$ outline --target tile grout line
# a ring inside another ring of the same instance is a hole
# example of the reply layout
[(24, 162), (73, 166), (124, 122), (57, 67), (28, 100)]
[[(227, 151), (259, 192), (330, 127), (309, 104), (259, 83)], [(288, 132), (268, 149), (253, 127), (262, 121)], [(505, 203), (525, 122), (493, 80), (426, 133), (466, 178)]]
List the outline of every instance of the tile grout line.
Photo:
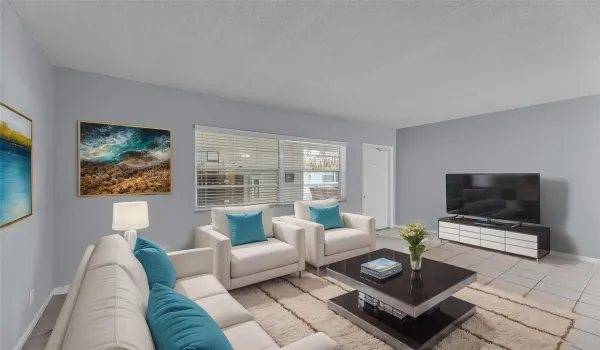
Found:
[(573, 307), (571, 310), (571, 312), (580, 315), (574, 311), (575, 308), (580, 301), (581, 297), (584, 293), (591, 280), (595, 274), (597, 270), (597, 265), (594, 264), (594, 269), (592, 273), (588, 279), (580, 294)]
[[(535, 287), (541, 283), (544, 278), (549, 274), (547, 273), (544, 274), (544, 275), (532, 288), (523, 296), (524, 298), (528, 296), (526, 295), (529, 295), (531, 291), (535, 289)], [(551, 294), (550, 292), (549, 294)]]

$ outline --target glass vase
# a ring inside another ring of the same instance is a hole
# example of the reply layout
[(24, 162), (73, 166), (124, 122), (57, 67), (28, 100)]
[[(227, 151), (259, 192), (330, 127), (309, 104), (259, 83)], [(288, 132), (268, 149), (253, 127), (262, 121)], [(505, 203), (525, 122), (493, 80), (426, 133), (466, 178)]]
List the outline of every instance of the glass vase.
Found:
[(422, 261), (422, 257), (419, 253), (419, 255), (412, 253), (410, 255), (410, 259), (411, 267), (413, 271), (419, 271), (421, 268)]

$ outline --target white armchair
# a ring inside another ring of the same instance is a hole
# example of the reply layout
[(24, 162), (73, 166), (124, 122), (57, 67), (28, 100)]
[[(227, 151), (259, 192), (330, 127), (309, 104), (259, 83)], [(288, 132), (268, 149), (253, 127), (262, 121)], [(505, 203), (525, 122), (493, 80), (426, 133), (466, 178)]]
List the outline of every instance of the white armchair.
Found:
[[(277, 221), (273, 222), (269, 205), (251, 205), (253, 206), (215, 208), (211, 209), (212, 224), (195, 228), (195, 247), (210, 247), (213, 251), (213, 273), (225, 288), (229, 290), (238, 288), (296, 272), (300, 274), (305, 268), (305, 232), (303, 228), (287, 223)], [(252, 213), (262, 211), (264, 231), (268, 241), (256, 242), (235, 246), (231, 245), (231, 231), (226, 214)]]
[(311, 221), (311, 216), (309, 206), (318, 207), (332, 206), (337, 204), (337, 199), (326, 199), (328, 200), (299, 201), (294, 204), (295, 216), (285, 216), (278, 218), (279, 221), (295, 225), (304, 228), (306, 240), (306, 261), (317, 268), (317, 274), (320, 274), (320, 267), (356, 256), (371, 252), (375, 249), (376, 242), (375, 221), (372, 217), (348, 213), (341, 213), (344, 227), (325, 231), (323, 225)]

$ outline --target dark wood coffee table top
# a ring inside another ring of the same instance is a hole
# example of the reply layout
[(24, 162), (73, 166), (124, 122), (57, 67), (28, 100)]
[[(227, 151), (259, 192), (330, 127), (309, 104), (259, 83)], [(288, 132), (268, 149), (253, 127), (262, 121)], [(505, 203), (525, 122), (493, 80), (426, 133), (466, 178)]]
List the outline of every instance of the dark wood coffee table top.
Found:
[[(369, 253), (328, 265), (328, 274), (358, 290), (385, 302), (414, 317), (418, 316), (449, 297), (453, 294), (476, 280), (476, 272), (444, 263), (424, 258), (421, 267), (420, 273), (412, 273), (409, 255), (389, 249), (380, 249)], [(383, 283), (377, 282), (360, 274), (361, 264), (377, 259), (378, 258), (385, 258), (402, 263), (403, 268), (402, 272)]]

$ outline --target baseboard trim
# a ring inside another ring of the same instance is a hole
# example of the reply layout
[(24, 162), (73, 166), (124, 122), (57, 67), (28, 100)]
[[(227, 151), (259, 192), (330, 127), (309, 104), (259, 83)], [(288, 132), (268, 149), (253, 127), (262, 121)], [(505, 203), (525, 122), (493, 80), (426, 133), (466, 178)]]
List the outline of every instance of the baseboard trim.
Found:
[(38, 322), (51, 299), (54, 295), (67, 294), (69, 289), (69, 285), (59, 287), (52, 289), (29, 325), (15, 346), (13, 350), (21, 350), (25, 344)]
[[(428, 235), (433, 235), (437, 236), (438, 235), (438, 231), (436, 230), (427, 230)], [(408, 225), (401, 225), (395, 224), (394, 227), (400, 229), (404, 228)]]
[(52, 292), (54, 294), (52, 295), (57, 295), (66, 294), (70, 291), (69, 290), (70, 285), (67, 285), (63, 286), (54, 288)]
[(596, 263), (600, 263), (600, 259), (599, 258), (595, 258), (579, 255), (560, 252), (554, 251), (550, 251), (549, 255), (551, 256), (555, 256), (578, 261)]
[(41, 317), (44, 311), (53, 296), (52, 289), (36, 314), (26, 330), (17, 343), (14, 348), (14, 350), (20, 350), (24, 346), (26, 342), (33, 330), (35, 326)]

